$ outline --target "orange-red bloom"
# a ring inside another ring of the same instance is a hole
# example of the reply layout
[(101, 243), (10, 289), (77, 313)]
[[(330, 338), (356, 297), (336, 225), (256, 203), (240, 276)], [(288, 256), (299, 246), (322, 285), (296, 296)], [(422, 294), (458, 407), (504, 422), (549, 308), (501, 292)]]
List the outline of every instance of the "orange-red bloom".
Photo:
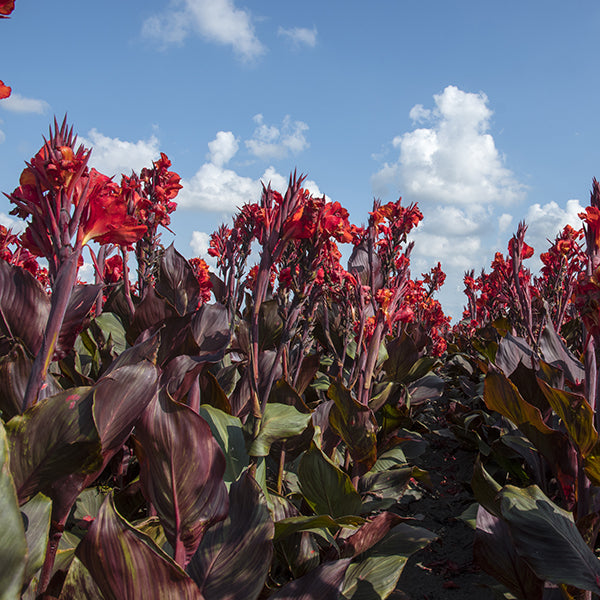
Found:
[(4, 99), (9, 97), (11, 93), (11, 87), (8, 86), (4, 84), (4, 83), (1, 79), (0, 82), (0, 99)]
[(13, 12), (15, 5), (15, 0), (0, 0), (0, 18), (8, 18), (7, 15), (9, 15)]

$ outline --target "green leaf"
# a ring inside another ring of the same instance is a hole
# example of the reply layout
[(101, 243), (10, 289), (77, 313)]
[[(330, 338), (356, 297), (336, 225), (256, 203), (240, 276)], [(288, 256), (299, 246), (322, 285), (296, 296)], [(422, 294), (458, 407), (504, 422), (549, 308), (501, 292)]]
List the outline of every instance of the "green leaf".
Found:
[(22, 415), (15, 416), (8, 422), (6, 427), (11, 453), (11, 468), (21, 504), (40, 491), (45, 493), (56, 480), (74, 473), (90, 474), (96, 471), (102, 464), (100, 440), (92, 416), (92, 395), (89, 387), (70, 389), (39, 402)]
[(9, 459), (8, 444), (5, 430), (0, 420), (0, 564), (0, 599), (5, 600), (18, 600), (23, 582), (28, 552), (23, 522), (19, 508), (16, 491), (9, 467)]
[(104, 312), (96, 317), (93, 322), (99, 327), (107, 343), (110, 339), (112, 341), (114, 353), (119, 356), (127, 347), (126, 335), (124, 326), (120, 317), (111, 312)]
[(395, 588), (404, 567), (409, 557), (415, 552), (423, 548), (438, 537), (433, 533), (425, 529), (401, 523), (395, 526), (383, 539), (364, 554), (361, 561), (351, 564), (346, 573), (342, 591), (342, 597), (354, 600), (370, 600), (376, 598), (386, 599)]
[(364, 519), (357, 517), (345, 517), (334, 519), (328, 515), (316, 515), (312, 516), (299, 516), (286, 518), (275, 522), (275, 532), (274, 541), (278, 541), (300, 531), (314, 531), (318, 529), (332, 529), (336, 531), (342, 528), (355, 528), (364, 523)]
[(343, 516), (359, 514), (362, 502), (360, 496), (354, 487), (348, 475), (336, 466), (315, 444), (311, 442), (311, 447), (301, 458), (298, 469), (298, 476), (303, 496), (317, 515), (331, 515), (334, 519)]
[(242, 424), (239, 418), (228, 414), (212, 406), (203, 404), (200, 408), (200, 416), (203, 417), (208, 424), (214, 437), (223, 451), (226, 462), (226, 467), (224, 476), (224, 480), (230, 483), (237, 480), (240, 475), (249, 463), (249, 457), (246, 450), (245, 441)]
[(594, 412), (589, 404), (582, 395), (569, 392), (551, 387), (541, 379), (537, 378), (538, 384), (552, 408), (562, 420), (569, 435), (576, 445), (584, 458), (588, 455), (598, 442), (598, 433), (594, 426)]
[(304, 414), (299, 412), (296, 408), (287, 405), (272, 403), (268, 403), (262, 419), (259, 433), (255, 440), (253, 441), (249, 451), (249, 456), (266, 456), (270, 453), (271, 444), (276, 441), (281, 441), (300, 434), (307, 428), (311, 418), (311, 414)]
[(579, 532), (571, 514), (557, 506), (536, 486), (520, 489), (510, 485), (504, 487), (499, 494), (501, 505), (501, 516), (507, 522), (518, 553), (533, 570), (540, 579), (550, 581), (556, 584), (565, 584), (600, 594), (600, 562), (585, 542)]
[(22, 506), (21, 509), (28, 549), (28, 554), (24, 580), (26, 584), (33, 576), (42, 566), (46, 552), (51, 519), (52, 501), (46, 496), (40, 493), (35, 496)]
[(84, 597), (87, 600), (105, 600), (105, 597), (99, 589), (90, 573), (78, 558), (74, 557), (69, 567), (62, 589), (59, 600), (79, 600)]

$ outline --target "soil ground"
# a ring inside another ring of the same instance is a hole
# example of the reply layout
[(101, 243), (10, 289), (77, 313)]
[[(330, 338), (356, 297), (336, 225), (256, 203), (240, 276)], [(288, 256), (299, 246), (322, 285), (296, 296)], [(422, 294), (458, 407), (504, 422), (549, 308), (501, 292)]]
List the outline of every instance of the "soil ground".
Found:
[(470, 485), (476, 453), (464, 447), (449, 431), (444, 417), (447, 405), (444, 399), (430, 404), (425, 408), (421, 418), (431, 430), (422, 436), (429, 442), (429, 449), (413, 461), (416, 466), (428, 471), (433, 484), (431, 492), (420, 486), (402, 498), (400, 513), (417, 519), (417, 524), (437, 534), (438, 539), (420, 551), (412, 555), (404, 569), (392, 598), (396, 600), (406, 599), (415, 600), (486, 600), (496, 597), (492, 588), (498, 586), (497, 582), (473, 563), (473, 547), (474, 529), (458, 517), (475, 502)]

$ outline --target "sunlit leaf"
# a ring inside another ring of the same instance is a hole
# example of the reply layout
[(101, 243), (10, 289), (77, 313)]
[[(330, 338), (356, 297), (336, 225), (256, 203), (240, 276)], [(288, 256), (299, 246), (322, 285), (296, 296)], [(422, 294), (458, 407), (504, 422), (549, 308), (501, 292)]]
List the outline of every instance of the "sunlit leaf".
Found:
[(268, 456), (272, 443), (276, 441), (281, 441), (300, 434), (306, 429), (310, 421), (312, 415), (301, 413), (292, 406), (275, 403), (269, 403), (266, 407), (261, 423), (258, 435), (254, 440), (249, 450), (249, 456)]
[(509, 485), (504, 487), (499, 493), (502, 517), (508, 524), (517, 552), (540, 578), (558, 584), (565, 584), (596, 593), (600, 593), (600, 561), (584, 541), (575, 524), (571, 513), (563, 510), (550, 501), (536, 485), (521, 489)]

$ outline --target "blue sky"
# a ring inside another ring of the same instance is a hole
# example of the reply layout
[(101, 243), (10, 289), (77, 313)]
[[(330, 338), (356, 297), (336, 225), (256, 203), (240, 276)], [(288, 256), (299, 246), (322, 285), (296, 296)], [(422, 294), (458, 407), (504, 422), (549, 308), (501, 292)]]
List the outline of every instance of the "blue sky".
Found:
[[(262, 178), (280, 188), (292, 169), (307, 173), (313, 190), (340, 202), (358, 225), (366, 220), (374, 195), (387, 202), (402, 196), (406, 203), (418, 202), (425, 218), (414, 237), (413, 277), (440, 260), (448, 276), (441, 298), (447, 312), (458, 317), (463, 304), (462, 275), (466, 268), (488, 267), (495, 250), (504, 251), (521, 218), (529, 223), (528, 241), (539, 253), (565, 222), (578, 226), (577, 212), (587, 204), (593, 175), (600, 177), (599, 58), (597, 35), (600, 24), (600, 4), (590, 1), (499, 2), (431, 0), (288, 2), (228, 0), (125, 0), (101, 2), (18, 0), (10, 20), (0, 21), (1, 79), (14, 90), (11, 99), (0, 101), (0, 190), (10, 192), (17, 184), (22, 165), (38, 150), (55, 114), (60, 120), (65, 113), (82, 140), (93, 147), (92, 165), (109, 175), (138, 170), (164, 151), (185, 184), (173, 220), (176, 247), (186, 256), (203, 255), (208, 235), (243, 201), (257, 201)], [(0, 198), (0, 223), (11, 224), (9, 202)]]

